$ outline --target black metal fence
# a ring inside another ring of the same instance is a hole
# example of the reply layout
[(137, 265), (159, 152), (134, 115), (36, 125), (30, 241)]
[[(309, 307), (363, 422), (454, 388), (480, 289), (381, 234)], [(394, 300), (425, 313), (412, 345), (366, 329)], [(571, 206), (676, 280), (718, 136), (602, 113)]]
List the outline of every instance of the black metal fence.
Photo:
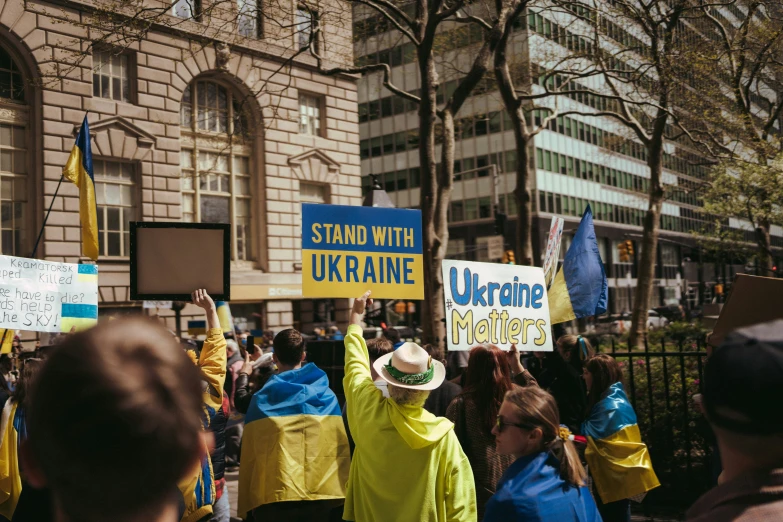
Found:
[(631, 351), (615, 337), (599, 337), (590, 339), (596, 351), (612, 355), (622, 365), (626, 391), (637, 415), (642, 438), (648, 446), (654, 468), (661, 482), (661, 487), (651, 492), (643, 505), (656, 506), (687, 507), (711, 487), (716, 476), (713, 454), (714, 441), (709, 427), (693, 397), (701, 392), (704, 362), (707, 354), (701, 340), (663, 340), (652, 346), (646, 342), (644, 349)]

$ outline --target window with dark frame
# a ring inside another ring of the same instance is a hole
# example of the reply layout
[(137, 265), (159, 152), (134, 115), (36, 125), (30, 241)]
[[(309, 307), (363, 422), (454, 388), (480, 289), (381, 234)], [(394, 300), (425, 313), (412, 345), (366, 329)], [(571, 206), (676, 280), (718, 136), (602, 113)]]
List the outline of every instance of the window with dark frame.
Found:
[(99, 237), (99, 256), (123, 257), (129, 255), (129, 223), (136, 220), (136, 187), (133, 164), (126, 162), (96, 159), (93, 163), (93, 169), (94, 173)]
[(131, 53), (108, 50), (100, 50), (93, 53), (93, 96), (113, 100), (132, 103), (134, 98), (132, 76), (133, 64), (135, 56)]
[(180, 107), (182, 132), (189, 142), (187, 146), (183, 144), (180, 155), (182, 202), (182, 222), (232, 223), (232, 260), (237, 261), (250, 261), (254, 259), (252, 235), (252, 143), (249, 137), (252, 129), (248, 126), (249, 117), (241, 97), (221, 83), (210, 80), (199, 80), (191, 83), (185, 90)]
[(172, 6), (172, 12), (176, 17), (184, 19), (192, 19), (197, 21), (201, 21), (202, 8), (202, 4), (201, 0), (175, 0)]
[(316, 136), (322, 136), (321, 123), (321, 108), (322, 98), (319, 96), (300, 93), (299, 98), (300, 113), (299, 130), (300, 134)]
[(312, 35), (315, 35), (314, 46), (317, 53), (319, 49), (318, 44), (317, 31), (319, 19), (318, 12), (311, 8), (304, 5), (299, 5), (296, 11), (295, 28), (296, 26), (297, 40), (299, 49), (302, 50), (309, 48)]
[(263, 38), (262, 0), (237, 0), (238, 16), (237, 25), (238, 33), (243, 36), (251, 38)]

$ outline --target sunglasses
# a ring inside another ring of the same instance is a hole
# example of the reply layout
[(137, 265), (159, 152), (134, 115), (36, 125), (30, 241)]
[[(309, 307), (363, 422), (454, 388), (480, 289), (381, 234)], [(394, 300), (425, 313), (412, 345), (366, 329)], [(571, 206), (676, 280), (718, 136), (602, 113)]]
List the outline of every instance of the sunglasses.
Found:
[(496, 420), (496, 426), (499, 433), (502, 433), (506, 427), (510, 426), (519, 428), (521, 429), (532, 430), (536, 427), (528, 424), (516, 423), (510, 423), (505, 421), (502, 416), (499, 415)]

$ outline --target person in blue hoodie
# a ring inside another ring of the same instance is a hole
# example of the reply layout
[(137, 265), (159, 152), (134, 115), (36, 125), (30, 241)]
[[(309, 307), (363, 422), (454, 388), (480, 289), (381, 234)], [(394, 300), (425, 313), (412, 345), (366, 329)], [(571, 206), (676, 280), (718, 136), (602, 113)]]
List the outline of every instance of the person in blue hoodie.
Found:
[(503, 455), (513, 455), (517, 458), (506, 471), (497, 485), (496, 492), (486, 504), (483, 522), (602, 522), (594, 500), (585, 484), (586, 475), (568, 429), (559, 425), (559, 412), (553, 396), (535, 385), (508, 391), (498, 413), (496, 425), (491, 432), (495, 435), (497, 453)]
[(331, 510), (344, 504), (350, 464), (349, 446), (338, 400), (330, 388), (327, 374), (312, 363), (305, 364), (305, 343), (301, 333), (292, 328), (279, 332), (274, 339), (274, 361), (280, 371), (268, 380), (260, 390), (253, 395), (245, 417), (245, 428), (242, 441), (238, 501), (238, 512), (241, 517), (251, 512), (255, 520), (284, 520), (288, 522), (316, 522), (328, 520)]

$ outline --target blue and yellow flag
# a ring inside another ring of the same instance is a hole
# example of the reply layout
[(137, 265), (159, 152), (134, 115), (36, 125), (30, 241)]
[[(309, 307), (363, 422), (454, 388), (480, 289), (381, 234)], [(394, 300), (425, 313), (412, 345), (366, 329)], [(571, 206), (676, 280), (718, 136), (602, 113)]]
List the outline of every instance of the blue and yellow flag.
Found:
[(19, 468), (18, 448), (26, 435), (24, 412), (24, 408), (18, 409), (15, 403), (11, 407), (9, 419), (4, 433), (0, 434), (1, 441), (0, 446), (0, 515), (11, 521), (20, 497), (22, 486)]
[(229, 303), (224, 301), (216, 301), (216, 311), (219, 319), (220, 325), (224, 333), (234, 333), (234, 324), (232, 315), (230, 309)]
[(11, 354), (13, 345), (13, 341), (15, 334), (15, 330), (0, 329), (0, 354)]
[(284, 372), (274, 376), (254, 395), (246, 415), (242, 444), (242, 463), (239, 476), (238, 514), (242, 515), (262, 505), (286, 501), (343, 499), (345, 495), (350, 465), (349, 445), (337, 398), (329, 388), (327, 374), (310, 362), (299, 369)]
[(205, 320), (193, 320), (187, 322), (187, 330), (189, 335), (206, 335), (207, 331), (206, 322)]
[(565, 256), (563, 264), (556, 276), (548, 292), (551, 324), (556, 324), (584, 317), (599, 315), (606, 312), (608, 293), (608, 284), (603, 263), (600, 256), (594, 228), (591, 207), (588, 205), (572, 242)]
[(71, 181), (79, 187), (80, 211), (80, 217), (82, 232), (82, 254), (96, 261), (99, 255), (98, 238), (97, 212), (90, 136), (88, 120), (86, 114), (68, 160), (63, 170), (62, 174), (65, 179)]
[(647, 446), (642, 442), (636, 415), (624, 391), (623, 384), (618, 382), (611, 385), (605, 396), (592, 408), (589, 418), (582, 424), (582, 432), (587, 438), (586, 459), (597, 490), (603, 502), (607, 503), (630, 498), (647, 492), (660, 485), (653, 469)]

